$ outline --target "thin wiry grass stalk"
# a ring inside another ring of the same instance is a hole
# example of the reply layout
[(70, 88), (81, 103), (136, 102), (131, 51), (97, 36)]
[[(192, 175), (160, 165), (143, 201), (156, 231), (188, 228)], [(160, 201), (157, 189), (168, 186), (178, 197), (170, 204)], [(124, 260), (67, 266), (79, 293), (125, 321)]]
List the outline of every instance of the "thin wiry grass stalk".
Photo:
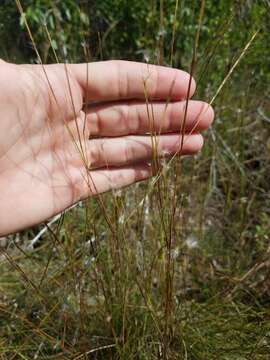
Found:
[(164, 23), (164, 0), (159, 0), (159, 40), (158, 48), (159, 50), (158, 64), (161, 65), (165, 64), (164, 63)]
[(221, 24), (220, 25), (216, 32), (216, 40), (211, 39), (208, 46), (206, 46), (200, 60), (198, 62), (198, 66), (202, 61), (203, 63), (200, 69), (200, 73), (198, 76), (197, 83), (198, 87), (202, 81), (208, 74), (208, 70), (212, 61), (215, 59), (215, 55), (217, 54), (217, 50), (218, 48), (221, 44), (224, 39), (226, 32), (232, 23), (235, 16), (235, 12), (233, 10), (231, 16), (227, 19)]
[[(170, 52), (170, 65), (172, 68), (173, 64), (174, 53), (175, 43), (176, 34), (177, 24), (177, 15), (179, 7), (179, 0), (176, 0), (175, 6), (174, 17), (173, 28), (172, 32), (172, 36)], [(181, 6), (181, 0), (180, 1), (180, 8)]]
[[(222, 82), (218, 88), (215, 94), (212, 98), (208, 106), (212, 105), (231, 76), (233, 72), (239, 63), (240, 61), (246, 53), (248, 49), (252, 43), (254, 41), (260, 30), (257, 30), (252, 36), (245, 46), (240, 55), (235, 62)], [(196, 130), (200, 121), (201, 121), (200, 116), (199, 118), (194, 125), (188, 134), (188, 136), (192, 135)], [(177, 154), (176, 154), (169, 160), (168, 164), (170, 165), (175, 158), (176, 158)], [(157, 181), (159, 177), (161, 174), (154, 180)], [(163, 171), (166, 171), (166, 168), (164, 168)], [(182, 147), (184, 145), (184, 141), (183, 140), (183, 144)]]
[(116, 347), (116, 344), (111, 344), (109, 345), (103, 346), (93, 349), (90, 350), (86, 352), (75, 357), (74, 360), (77, 360), (85, 358), (85, 356), (87, 356), (91, 354), (93, 354), (102, 350), (104, 350)]
[(54, 60), (55, 58), (56, 63), (60, 63), (58, 56), (53, 45), (52, 39), (46, 23), (44, 23), (44, 27), (46, 35), (48, 39), (49, 43), (54, 55)]
[(254, 32), (250, 39), (247, 43), (237, 59), (220, 85), (215, 94), (211, 100), (209, 104), (210, 105), (212, 105), (223, 88), (239, 63), (244, 56), (251, 45), (260, 31), (260, 29), (258, 29), (258, 30)]
[[(175, 215), (176, 211), (177, 195), (175, 189), (173, 192), (172, 207), (170, 207), (170, 224), (168, 230), (168, 237), (166, 241), (165, 272), (166, 272), (165, 287), (165, 311), (164, 315), (165, 321), (164, 329), (163, 348), (163, 358), (166, 359), (168, 358), (168, 347), (172, 331), (172, 319), (171, 319), (173, 308), (173, 298), (174, 276), (174, 262), (172, 258), (172, 235), (174, 231), (175, 223)], [(200, 32), (202, 24), (205, 6), (205, 2), (201, 1), (200, 11), (198, 23), (198, 29), (195, 36), (192, 59), (190, 70), (190, 75), (187, 92), (185, 109), (184, 118), (181, 124), (180, 133), (181, 138), (180, 149), (180, 154), (183, 150), (184, 140), (184, 136), (186, 128), (186, 123), (188, 106), (191, 88), (192, 81), (192, 77), (194, 73), (197, 56), (197, 49), (199, 42)], [(176, 184), (181, 184), (181, 165), (179, 165), (179, 169), (176, 175), (175, 180)], [(173, 21), (176, 22), (176, 17)]]

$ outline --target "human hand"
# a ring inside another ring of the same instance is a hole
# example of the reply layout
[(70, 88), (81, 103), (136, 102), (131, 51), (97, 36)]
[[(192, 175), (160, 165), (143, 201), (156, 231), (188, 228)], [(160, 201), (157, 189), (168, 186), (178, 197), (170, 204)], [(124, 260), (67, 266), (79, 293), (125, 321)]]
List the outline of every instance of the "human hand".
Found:
[[(170, 157), (181, 150), (181, 154), (194, 154), (201, 149), (203, 142), (200, 132), (209, 127), (214, 117), (212, 108), (203, 102), (190, 100), (188, 103), (183, 148), (180, 133), (181, 125), (183, 121), (190, 77), (187, 73), (174, 69), (124, 61), (109, 61), (89, 64), (19, 65), (0, 62), (0, 76), (1, 80), (0, 101), (0, 236), (14, 232), (39, 223), (62, 211), (80, 200), (95, 194), (122, 187), (146, 179), (151, 176), (150, 162), (153, 154), (150, 125), (157, 134), (157, 149), (158, 155), (166, 154)], [(192, 81), (189, 93), (191, 97), (195, 90), (195, 82)], [(151, 105), (147, 107), (145, 101), (146, 95)], [(188, 135), (195, 126), (195, 134)], [(89, 106), (84, 106), (85, 102), (93, 104)], [(169, 97), (170, 103), (166, 106)]]

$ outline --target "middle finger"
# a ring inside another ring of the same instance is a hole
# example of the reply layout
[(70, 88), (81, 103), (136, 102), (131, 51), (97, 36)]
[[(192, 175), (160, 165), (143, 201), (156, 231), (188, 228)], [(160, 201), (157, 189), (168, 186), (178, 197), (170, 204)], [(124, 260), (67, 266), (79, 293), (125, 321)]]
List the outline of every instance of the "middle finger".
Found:
[(180, 131), (185, 118), (185, 130), (187, 133), (195, 129), (197, 133), (208, 128), (214, 119), (214, 112), (212, 107), (208, 104), (202, 101), (188, 100), (188, 106), (186, 101), (175, 102), (167, 104), (163, 102), (157, 102), (147, 105), (145, 103), (133, 101), (126, 103), (111, 103), (97, 104), (90, 107), (86, 110), (85, 126), (87, 127), (89, 136), (119, 136), (137, 134), (144, 134), (153, 132), (160, 133), (167, 133)]

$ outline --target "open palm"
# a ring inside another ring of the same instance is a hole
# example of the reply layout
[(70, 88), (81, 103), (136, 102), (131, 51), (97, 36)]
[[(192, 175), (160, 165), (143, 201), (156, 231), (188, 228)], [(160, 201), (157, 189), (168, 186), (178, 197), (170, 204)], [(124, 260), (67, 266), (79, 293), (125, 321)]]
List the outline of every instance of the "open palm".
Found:
[[(41, 222), (58, 213), (80, 200), (92, 195), (128, 185), (145, 179), (152, 175), (149, 165), (153, 151), (152, 147), (151, 132), (157, 133), (157, 150), (159, 155), (172, 155), (180, 151), (184, 154), (193, 154), (201, 149), (203, 141), (199, 132), (207, 128), (213, 120), (213, 110), (205, 103), (198, 101), (189, 101), (185, 127), (186, 137), (182, 150), (180, 131), (185, 115), (186, 98), (188, 94), (192, 96), (195, 90), (194, 80), (188, 92), (190, 76), (186, 73), (179, 70), (137, 63), (120, 61), (110, 61), (90, 64), (24, 65), (17, 65), (0, 62), (1, 89), (0, 97), (0, 235), (14, 232)], [(196, 134), (188, 135), (196, 123)], [(146, 106), (146, 98), (150, 105)]]

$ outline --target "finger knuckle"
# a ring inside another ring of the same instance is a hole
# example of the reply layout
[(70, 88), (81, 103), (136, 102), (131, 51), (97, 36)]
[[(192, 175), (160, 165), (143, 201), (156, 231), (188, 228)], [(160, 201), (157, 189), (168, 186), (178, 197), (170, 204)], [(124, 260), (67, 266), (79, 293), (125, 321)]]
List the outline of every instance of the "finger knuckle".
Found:
[(102, 143), (96, 142), (92, 142), (92, 143), (89, 148), (89, 158), (90, 166), (92, 166), (94, 167), (103, 165), (104, 161), (103, 156), (103, 147)]

